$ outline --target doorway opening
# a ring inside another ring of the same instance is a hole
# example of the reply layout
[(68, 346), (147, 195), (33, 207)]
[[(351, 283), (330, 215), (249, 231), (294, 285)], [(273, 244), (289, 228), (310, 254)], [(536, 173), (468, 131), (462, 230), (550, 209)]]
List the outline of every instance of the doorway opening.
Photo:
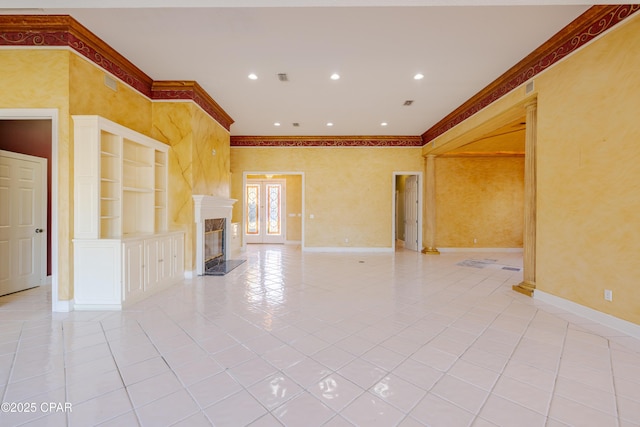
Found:
[(300, 172), (287, 172), (276, 171), (272, 172), (247, 172), (243, 174), (242, 223), (243, 248), (248, 244), (303, 244), (303, 229), (304, 217), (303, 213), (304, 199), (304, 175)]
[(408, 250), (419, 252), (422, 248), (422, 210), (423, 202), (422, 195), (423, 191), (422, 172), (394, 172), (393, 174), (392, 247), (395, 251), (396, 248), (403, 247)]
[(245, 185), (244, 198), (245, 215), (244, 230), (247, 243), (261, 243), (284, 244), (286, 237), (286, 180), (274, 179), (267, 176), (266, 179), (248, 179)]
[[(44, 192), (47, 196), (46, 207), (46, 222), (43, 227), (36, 227), (43, 231), (38, 234), (46, 235), (45, 254), (43, 260), (45, 283), (51, 283), (52, 311), (71, 311), (71, 301), (58, 301), (58, 203), (58, 109), (0, 109), (0, 124), (3, 133), (8, 130), (12, 133), (28, 137), (29, 141), (26, 144), (24, 138), (17, 142), (12, 138), (5, 138), (5, 133), (0, 140), (0, 149), (47, 159), (47, 178)], [(34, 142), (30, 139), (35, 136), (39, 142)]]

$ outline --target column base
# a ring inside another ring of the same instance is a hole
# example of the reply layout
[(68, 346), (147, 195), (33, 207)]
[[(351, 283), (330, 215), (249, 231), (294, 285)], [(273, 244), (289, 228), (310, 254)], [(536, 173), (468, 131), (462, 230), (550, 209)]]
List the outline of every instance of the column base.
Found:
[(440, 253), (438, 249), (433, 247), (426, 247), (421, 251), (423, 254), (432, 255), (440, 255)]
[(532, 297), (535, 289), (536, 288), (535, 283), (532, 283), (527, 281), (523, 281), (517, 285), (513, 285), (512, 288), (515, 291), (521, 293), (530, 297)]

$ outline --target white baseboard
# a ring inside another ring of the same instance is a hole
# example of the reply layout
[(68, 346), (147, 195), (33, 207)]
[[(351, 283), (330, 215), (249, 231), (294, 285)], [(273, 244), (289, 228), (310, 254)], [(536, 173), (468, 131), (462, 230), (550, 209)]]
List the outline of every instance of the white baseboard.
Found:
[(305, 252), (315, 252), (322, 253), (320, 252), (337, 253), (393, 253), (393, 248), (383, 248), (361, 247), (306, 247), (302, 249)]
[(186, 270), (184, 272), (184, 278), (187, 279), (193, 279), (196, 275), (195, 271), (191, 270), (192, 271)]
[(523, 253), (523, 248), (441, 248), (440, 247), (436, 248), (442, 253), (443, 252), (492, 252), (513, 253)]
[(52, 276), (50, 275), (48, 276), (46, 276), (45, 280), (45, 284), (48, 285), (52, 285)]
[(74, 305), (74, 310), (77, 311), (122, 311), (122, 304), (80, 304), (78, 305)]
[(53, 309), (54, 312), (69, 312), (74, 311), (74, 300), (61, 301), (59, 300), (55, 302), (55, 306)]
[(640, 339), (640, 325), (627, 321), (568, 300), (536, 289), (533, 296), (535, 299), (563, 309), (569, 312), (580, 316), (600, 324), (624, 333), (630, 336)]

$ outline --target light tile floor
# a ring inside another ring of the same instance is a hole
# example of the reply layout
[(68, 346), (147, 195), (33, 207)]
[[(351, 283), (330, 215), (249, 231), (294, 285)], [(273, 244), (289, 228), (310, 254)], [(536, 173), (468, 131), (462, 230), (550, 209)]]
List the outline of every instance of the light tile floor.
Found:
[[(1, 426), (213, 426), (449, 426), (640, 426), (640, 341), (511, 291), (511, 285), (520, 282), (521, 272), (502, 269), (498, 266), (521, 266), (521, 255), (508, 253), (423, 255), (399, 249), (395, 254), (332, 254), (302, 253), (294, 246), (253, 246), (246, 251), (248, 261), (225, 277), (202, 277), (187, 281), (121, 312), (50, 313), (50, 290), (44, 287), (0, 298), (0, 390), (3, 402), (15, 403), (11, 409), (24, 409), (25, 404), (35, 403), (35, 412), (0, 413)], [(473, 258), (497, 260), (481, 268), (456, 264)], [(47, 402), (73, 404), (71, 413), (50, 408)]]

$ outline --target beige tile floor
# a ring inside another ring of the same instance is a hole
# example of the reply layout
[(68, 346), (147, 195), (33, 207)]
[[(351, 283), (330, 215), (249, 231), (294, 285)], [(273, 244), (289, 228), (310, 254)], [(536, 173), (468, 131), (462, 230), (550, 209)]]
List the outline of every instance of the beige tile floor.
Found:
[[(505, 270), (501, 266), (522, 266), (520, 253), (460, 253), (426, 256), (401, 249), (394, 254), (332, 254), (302, 253), (295, 246), (252, 246), (246, 252), (247, 262), (226, 276), (191, 279), (122, 312), (50, 313), (50, 290), (44, 287), (0, 298), (0, 391), (4, 403), (13, 403), (13, 409), (35, 408), (33, 412), (0, 412), (0, 426), (247, 426), (479, 426), (640, 426), (640, 341), (511, 291), (511, 285), (520, 281), (521, 272)], [(456, 265), (467, 259), (495, 259), (494, 263), (478, 268)], [(71, 412), (49, 408), (48, 403), (71, 404)]]

